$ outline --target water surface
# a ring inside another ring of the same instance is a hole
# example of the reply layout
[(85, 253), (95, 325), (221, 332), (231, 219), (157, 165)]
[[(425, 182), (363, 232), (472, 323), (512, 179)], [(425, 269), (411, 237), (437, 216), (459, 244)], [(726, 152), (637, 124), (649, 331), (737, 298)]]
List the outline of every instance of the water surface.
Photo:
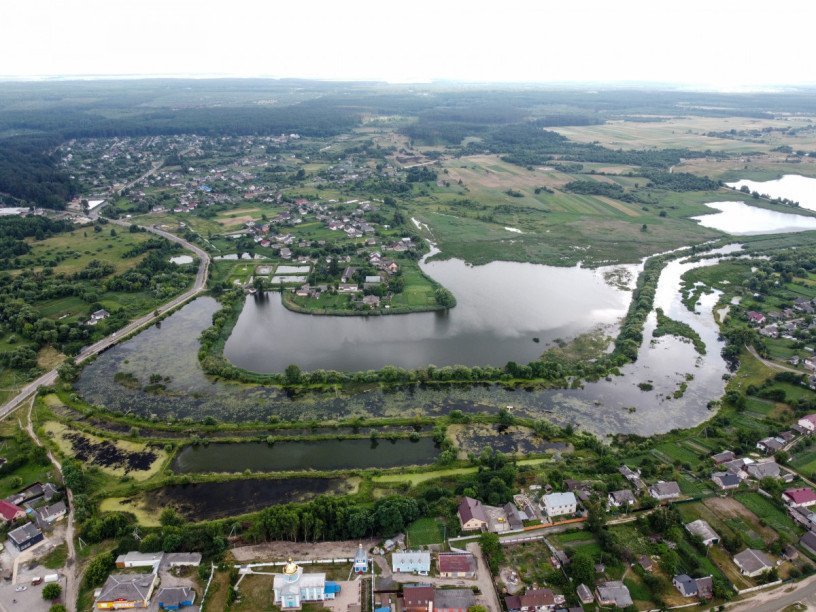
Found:
[(717, 213), (691, 217), (705, 227), (716, 229), (734, 235), (755, 235), (798, 232), (812, 230), (816, 230), (816, 217), (805, 216), (761, 208), (741, 202), (727, 201), (723, 202), (706, 203), (706, 206), (721, 211)]
[(175, 458), (172, 465), (172, 471), (180, 473), (241, 472), (248, 469), (254, 472), (272, 472), (283, 471), (361, 469), (376, 467), (389, 468), (433, 463), (439, 451), (432, 439), (427, 437), (414, 441), (406, 439), (372, 441), (368, 439), (324, 440), (277, 442), (271, 445), (264, 442), (214, 443), (204, 446), (187, 446)]
[[(225, 347), (225, 356), (236, 366), (259, 372), (280, 372), (293, 362), (306, 370), (324, 369), (346, 371), (377, 369), (389, 364), (407, 368), (454, 365), (502, 365), (511, 360), (525, 363), (540, 357), (544, 345), (558, 338), (567, 339), (597, 328), (615, 326), (625, 314), (631, 298), (631, 291), (607, 283), (604, 277), (614, 269), (567, 268), (515, 262), (494, 262), (481, 266), (470, 266), (460, 259), (422, 263), (422, 270), (456, 295), (457, 306), (449, 311), (366, 317), (362, 316), (335, 317), (306, 315), (289, 311), (281, 304), (281, 295), (274, 293), (247, 297), (243, 310)], [(640, 266), (615, 266), (630, 280), (635, 279)]]
[(810, 210), (816, 211), (816, 179), (797, 175), (785, 175), (779, 179), (767, 181), (761, 181), (743, 180), (727, 183), (728, 186), (737, 189), (746, 186), (752, 191), (775, 198), (786, 198), (798, 202), (801, 207)]

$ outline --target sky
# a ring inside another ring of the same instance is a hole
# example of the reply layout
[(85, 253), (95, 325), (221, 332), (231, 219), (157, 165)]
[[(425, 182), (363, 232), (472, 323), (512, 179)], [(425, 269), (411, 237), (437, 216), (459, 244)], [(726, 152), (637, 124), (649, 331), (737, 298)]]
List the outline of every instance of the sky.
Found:
[(406, 2), (371, 0), (0, 0), (0, 77), (100, 76), (104, 75), (255, 76), (406, 82), (445, 80), (473, 82), (635, 82), (676, 83), (723, 90), (760, 89), (770, 85), (816, 84), (816, 73), (809, 64), (813, 53), (812, 33), (816, 4), (810, 0), (685, 0), (676, 3), (659, 0), (584, 0), (552, 1), (413, 0)]

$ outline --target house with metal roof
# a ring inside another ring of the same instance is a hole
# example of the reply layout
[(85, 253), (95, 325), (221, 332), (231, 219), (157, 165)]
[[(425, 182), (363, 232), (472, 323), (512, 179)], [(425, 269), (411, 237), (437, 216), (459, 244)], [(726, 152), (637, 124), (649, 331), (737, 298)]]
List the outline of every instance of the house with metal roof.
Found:
[(149, 606), (151, 597), (157, 582), (157, 575), (153, 573), (128, 573), (124, 574), (111, 574), (102, 587), (95, 594), (95, 605), (97, 609), (106, 610), (129, 608), (145, 608)]
[(693, 535), (698, 536), (707, 547), (720, 542), (720, 537), (705, 520), (699, 519), (685, 525), (686, 530)]
[(431, 554), (427, 551), (407, 551), (405, 552), (396, 552), (392, 554), (392, 570), (396, 573), (413, 573), (421, 575), (428, 575), (431, 567)]

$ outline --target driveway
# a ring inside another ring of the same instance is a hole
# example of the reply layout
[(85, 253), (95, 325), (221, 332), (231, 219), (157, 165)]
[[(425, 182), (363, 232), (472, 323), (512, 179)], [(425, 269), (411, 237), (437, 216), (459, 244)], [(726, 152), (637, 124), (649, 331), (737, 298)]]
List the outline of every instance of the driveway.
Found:
[(481, 596), (487, 608), (492, 612), (501, 612), (501, 608), (489, 568), (483, 556), (479, 543), (472, 542), (467, 545), (467, 550), (476, 556), (477, 560), (477, 583), (482, 594)]
[(727, 610), (735, 612), (777, 612), (787, 607), (800, 602), (805, 605), (807, 610), (816, 610), (816, 575), (793, 585), (784, 585), (758, 593), (749, 599), (728, 605)]

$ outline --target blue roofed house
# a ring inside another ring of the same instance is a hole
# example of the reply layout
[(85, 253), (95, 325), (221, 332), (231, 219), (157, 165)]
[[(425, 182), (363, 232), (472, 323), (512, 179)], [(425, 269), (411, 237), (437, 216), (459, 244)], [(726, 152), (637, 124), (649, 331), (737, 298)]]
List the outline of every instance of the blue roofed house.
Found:
[(360, 544), (354, 558), (353, 567), (354, 572), (358, 574), (363, 574), (367, 572), (369, 568), (369, 564), (368, 557), (366, 552), (363, 548), (362, 544)]
[(413, 573), (421, 575), (428, 575), (431, 567), (431, 554), (427, 551), (407, 551), (405, 552), (396, 552), (392, 554), (392, 568), (394, 573)]

